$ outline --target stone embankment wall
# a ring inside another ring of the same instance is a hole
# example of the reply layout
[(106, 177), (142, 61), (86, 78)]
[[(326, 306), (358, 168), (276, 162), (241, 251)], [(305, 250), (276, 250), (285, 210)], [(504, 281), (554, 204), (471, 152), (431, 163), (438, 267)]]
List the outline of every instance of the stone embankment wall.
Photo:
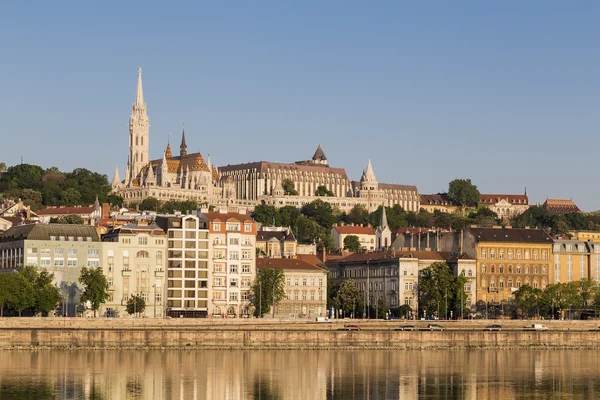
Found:
[[(1, 318), (0, 323), (0, 348), (178, 348), (231, 349), (426, 349), (469, 348), (600, 348), (600, 331), (590, 331), (598, 327), (598, 322), (538, 321), (549, 327), (549, 331), (539, 332), (527, 331), (522, 329), (535, 321), (502, 321), (503, 330), (499, 332), (487, 332), (482, 329), (493, 321), (441, 322), (448, 330), (442, 332), (420, 331), (395, 331), (403, 322), (361, 321), (336, 321), (330, 324), (265, 320), (154, 320), (66, 319)], [(360, 331), (341, 330), (346, 323), (360, 326)], [(417, 327), (426, 327), (426, 322), (416, 322)]]

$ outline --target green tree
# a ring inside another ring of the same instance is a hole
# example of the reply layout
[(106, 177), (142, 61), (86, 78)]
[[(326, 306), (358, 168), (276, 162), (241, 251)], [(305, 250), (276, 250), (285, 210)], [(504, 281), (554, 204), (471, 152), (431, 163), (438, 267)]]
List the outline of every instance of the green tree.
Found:
[(84, 221), (82, 217), (77, 215), (65, 215), (67, 216), (62, 216), (55, 218), (51, 218), (50, 221), (51, 224), (72, 224), (79, 225), (84, 224)]
[(328, 189), (327, 188), (326, 186), (319, 186), (315, 191), (315, 196), (326, 197), (333, 197), (334, 195), (334, 193)]
[(335, 220), (332, 207), (330, 204), (319, 199), (314, 201), (303, 206), (301, 210), (302, 214), (310, 218), (326, 229), (331, 229)]
[(300, 211), (297, 207), (293, 206), (285, 206), (277, 210), (277, 225), (285, 227), (292, 227), (296, 225), (296, 219), (301, 215)]
[(85, 288), (80, 301), (84, 303), (89, 301), (91, 305), (91, 308), (94, 312), (94, 317), (96, 317), (97, 311), (101, 304), (105, 303), (109, 296), (108, 292), (109, 286), (107, 280), (100, 267), (92, 268), (83, 267), (81, 273), (79, 281)]
[(358, 236), (354, 235), (349, 235), (344, 238), (343, 243), (344, 249), (348, 250), (354, 253), (358, 252), (361, 248), (361, 244)]
[(61, 299), (60, 291), (57, 286), (53, 284), (54, 274), (42, 268), (37, 274), (34, 287), (35, 295), (35, 302), (34, 307), (36, 313), (50, 313), (50, 311), (54, 310)]
[(252, 217), (255, 221), (260, 223), (266, 226), (276, 226), (278, 217), (278, 210), (273, 206), (261, 204), (255, 207), (252, 213)]
[(44, 172), (42, 168), (36, 165), (24, 164), (20, 164), (8, 168), (0, 177), (0, 191), (6, 191), (12, 189), (20, 189), (18, 190), (26, 189), (41, 190), (43, 186), (43, 176)]
[(542, 290), (538, 288), (534, 288), (528, 285), (522, 285), (518, 290), (514, 292), (515, 301), (522, 318), (538, 315), (540, 308), (542, 304)]
[(123, 207), (124, 201), (123, 197), (117, 194), (113, 193), (112, 193), (107, 196), (107, 201), (111, 207)]
[(79, 205), (83, 204), (82, 201), (82, 197), (80, 193), (77, 189), (71, 188), (67, 188), (69, 189), (64, 190), (61, 195), (62, 202), (63, 204), (68, 206)]
[(449, 187), (447, 195), (448, 199), (452, 201), (456, 204), (463, 210), (467, 207), (476, 207), (479, 203), (480, 197), (480, 193), (476, 186), (472, 183), (470, 179), (455, 179), (449, 183)]
[(7, 168), (6, 164), (4, 162), (0, 162), (0, 173), (2, 173), (6, 172)]
[(10, 293), (8, 303), (9, 308), (14, 309), (21, 317), (22, 311), (23, 311), (35, 305), (35, 295), (33, 285), (33, 283), (26, 278), (24, 274), (8, 274), (12, 277), (9, 278), (10, 284), (9, 283)]
[(143, 313), (146, 307), (146, 303), (142, 296), (138, 294), (132, 296), (128, 299), (126, 307), (126, 311), (131, 315), (137, 314), (137, 316), (138, 316)]
[(335, 293), (335, 302), (336, 310), (339, 308), (343, 310), (344, 315), (348, 315), (352, 312), (356, 313), (356, 308), (362, 305), (363, 301), (362, 294), (360, 290), (356, 286), (355, 282), (349, 278), (345, 280), (341, 281)]
[(280, 268), (264, 268), (259, 270), (251, 288), (251, 302), (255, 308), (254, 316), (261, 317), (268, 313), (272, 306), (273, 307), (286, 296), (284, 288), (285, 286), (285, 276), (284, 271)]
[(3, 317), (3, 312), (5, 307), (11, 303), (11, 297), (14, 290), (16, 289), (15, 274), (11, 273), (0, 273), (0, 317)]
[(193, 211), (198, 209), (198, 205), (196, 201), (192, 200), (180, 201), (171, 200), (166, 202), (162, 205), (161, 210), (166, 213), (174, 213), (176, 210), (185, 213), (190, 213)]
[(147, 197), (140, 203), (139, 208), (142, 211), (153, 211), (157, 212), (160, 210), (161, 206), (161, 202), (157, 199), (153, 197)]
[(293, 181), (289, 179), (285, 179), (282, 183), (282, 187), (285, 195), (298, 195), (298, 193), (294, 186), (294, 185)]
[(355, 205), (349, 212), (346, 217), (344, 222), (348, 224), (353, 224), (358, 225), (369, 224), (369, 213), (365, 206), (361, 205)]
[(418, 289), (419, 303), (422, 310), (430, 316), (437, 313), (438, 317), (442, 318), (446, 315), (450, 316), (450, 300), (456, 296), (456, 281), (448, 265), (444, 262), (433, 262), (430, 266), (419, 271), (419, 280)]
[(100, 202), (106, 202), (107, 197), (111, 189), (106, 175), (93, 172), (83, 168), (78, 168), (69, 173), (65, 173), (65, 182), (63, 187), (66, 189), (72, 188), (78, 191), (81, 197), (81, 204), (90, 205), (95, 201), (96, 196), (98, 196)]

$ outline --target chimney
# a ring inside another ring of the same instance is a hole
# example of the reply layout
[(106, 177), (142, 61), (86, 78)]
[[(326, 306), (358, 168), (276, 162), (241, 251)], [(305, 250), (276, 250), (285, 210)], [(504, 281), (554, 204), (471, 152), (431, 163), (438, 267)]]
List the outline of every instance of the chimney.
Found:
[(102, 203), (101, 214), (101, 218), (108, 218), (110, 214), (110, 205), (107, 203)]
[(322, 252), (321, 259), (322, 257), (322, 262), (325, 263), (327, 259), (326, 249), (324, 245), (322, 248)]

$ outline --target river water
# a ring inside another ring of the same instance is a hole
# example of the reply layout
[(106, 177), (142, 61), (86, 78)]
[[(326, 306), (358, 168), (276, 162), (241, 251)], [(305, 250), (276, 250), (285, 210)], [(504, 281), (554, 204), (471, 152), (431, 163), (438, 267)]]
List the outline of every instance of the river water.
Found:
[(0, 399), (199, 399), (408, 399), (548, 399), (553, 398), (600, 399), (600, 351), (552, 350), (393, 351), (289, 351), (117, 350), (41, 350), (37, 351), (0, 351)]

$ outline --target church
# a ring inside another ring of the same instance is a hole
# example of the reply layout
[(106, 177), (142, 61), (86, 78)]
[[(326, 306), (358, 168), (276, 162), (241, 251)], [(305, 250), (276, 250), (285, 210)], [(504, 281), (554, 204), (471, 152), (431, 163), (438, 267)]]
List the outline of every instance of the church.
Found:
[[(137, 203), (148, 197), (153, 197), (161, 201), (178, 200), (194, 200), (201, 204), (220, 206), (243, 207), (251, 210), (258, 204), (272, 205), (276, 207), (294, 206), (299, 208), (317, 199), (321, 199), (346, 212), (350, 211), (355, 205), (361, 205), (371, 212), (383, 205), (391, 207), (398, 204), (408, 211), (419, 211), (419, 196), (416, 186), (378, 183), (370, 159), (359, 181), (351, 181), (343, 168), (332, 168), (320, 144), (312, 158), (292, 163), (279, 163), (263, 161), (217, 167), (211, 164), (210, 155), (206, 159), (199, 153), (188, 153), (185, 133), (183, 129), (178, 155), (173, 155), (169, 142), (161, 159), (149, 159), (149, 122), (144, 101), (141, 67), (138, 71), (136, 95), (129, 122), (129, 149), (125, 179), (121, 180), (117, 167), (111, 184), (114, 192), (122, 196), (128, 206)], [(297, 194), (286, 194), (283, 188), (284, 181), (291, 181)], [(320, 187), (325, 187), (331, 196), (317, 196), (316, 190)]]

